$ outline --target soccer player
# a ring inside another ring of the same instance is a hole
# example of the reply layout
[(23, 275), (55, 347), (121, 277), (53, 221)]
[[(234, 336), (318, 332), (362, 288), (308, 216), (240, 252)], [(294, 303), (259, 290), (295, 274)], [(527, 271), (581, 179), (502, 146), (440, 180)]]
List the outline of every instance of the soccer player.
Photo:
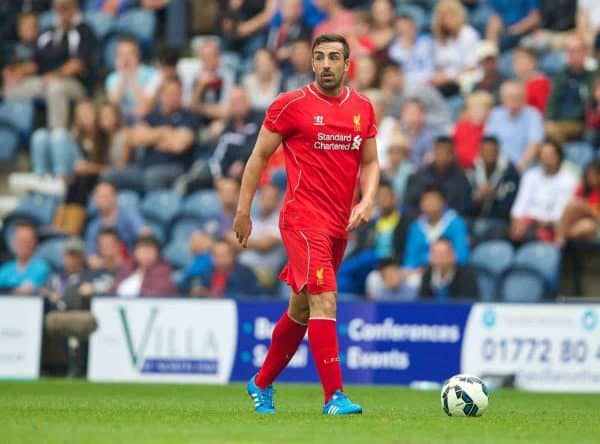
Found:
[[(307, 330), (310, 347), (324, 391), (323, 413), (337, 415), (362, 413), (362, 407), (350, 401), (343, 391), (336, 330), (336, 274), (345, 250), (348, 232), (367, 222), (370, 218), (379, 178), (379, 169), (375, 139), (376, 129), (373, 108), (366, 98), (344, 84), (349, 62), (349, 48), (345, 38), (336, 34), (322, 34), (315, 39), (312, 46), (312, 67), (317, 81), (300, 89), (281, 94), (269, 107), (257, 140), (244, 172), (234, 227), (238, 241), (246, 247), (252, 228), (250, 214), (251, 204), (262, 172), (270, 157), (279, 146), (283, 145), (287, 178), (287, 189), (281, 211), (279, 224), (283, 242), (288, 254), (288, 262), (279, 277), (293, 289), (289, 306), (275, 326), (270, 347), (261, 369), (248, 383), (247, 388), (257, 413), (275, 413), (272, 383), (294, 355)], [(357, 180), (360, 179), (361, 200), (352, 207)]]

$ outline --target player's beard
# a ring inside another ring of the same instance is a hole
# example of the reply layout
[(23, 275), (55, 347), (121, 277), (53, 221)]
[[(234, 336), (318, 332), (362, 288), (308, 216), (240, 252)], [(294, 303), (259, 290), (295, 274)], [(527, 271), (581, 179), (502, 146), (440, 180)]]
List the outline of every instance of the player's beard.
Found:
[[(335, 73), (330, 71), (325, 72), (321, 72), (317, 78), (317, 83), (321, 90), (325, 92), (334, 92), (340, 89), (343, 81), (343, 74), (338, 78)], [(324, 76), (325, 74), (329, 74), (329, 76)]]

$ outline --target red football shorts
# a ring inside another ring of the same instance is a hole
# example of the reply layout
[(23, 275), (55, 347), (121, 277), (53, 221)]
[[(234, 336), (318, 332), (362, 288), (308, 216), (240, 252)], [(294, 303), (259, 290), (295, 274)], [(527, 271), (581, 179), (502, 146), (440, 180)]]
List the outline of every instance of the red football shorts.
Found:
[(282, 240), (288, 256), (288, 262), (280, 274), (280, 279), (289, 285), (295, 293), (299, 293), (302, 289), (306, 288), (309, 294), (319, 294), (325, 292), (337, 292), (336, 274), (344, 255), (347, 239), (333, 237), (325, 233), (313, 231), (298, 231), (281, 229)]

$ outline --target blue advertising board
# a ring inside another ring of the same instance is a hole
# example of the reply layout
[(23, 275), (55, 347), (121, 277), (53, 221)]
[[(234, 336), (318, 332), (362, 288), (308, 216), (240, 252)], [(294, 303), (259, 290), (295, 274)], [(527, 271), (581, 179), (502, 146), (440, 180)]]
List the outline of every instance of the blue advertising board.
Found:
[[(460, 372), (460, 358), (464, 330), (471, 308), (471, 304), (401, 304), (339, 303), (337, 321), (340, 355), (345, 383), (407, 384), (416, 380), (424, 380), (441, 382), (450, 376)], [(264, 359), (275, 323), (286, 310), (287, 304), (276, 302), (270, 303), (238, 302), (238, 345), (231, 380), (243, 381), (248, 379), (258, 370)], [(277, 380), (292, 382), (318, 382), (306, 336), (290, 364)]]

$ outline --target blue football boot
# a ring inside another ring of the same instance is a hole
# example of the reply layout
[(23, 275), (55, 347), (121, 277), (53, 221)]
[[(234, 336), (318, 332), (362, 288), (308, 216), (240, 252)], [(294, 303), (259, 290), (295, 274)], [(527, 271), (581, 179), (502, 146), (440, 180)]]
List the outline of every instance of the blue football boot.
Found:
[(360, 414), (362, 413), (362, 408), (361, 406), (350, 401), (346, 395), (340, 390), (336, 390), (327, 403), (323, 406), (322, 413), (328, 415), (337, 415)]
[(275, 414), (275, 409), (273, 399), (274, 390), (272, 385), (267, 386), (264, 390), (258, 387), (255, 382), (256, 375), (254, 375), (247, 384), (247, 392), (254, 404), (255, 413), (266, 414)]

